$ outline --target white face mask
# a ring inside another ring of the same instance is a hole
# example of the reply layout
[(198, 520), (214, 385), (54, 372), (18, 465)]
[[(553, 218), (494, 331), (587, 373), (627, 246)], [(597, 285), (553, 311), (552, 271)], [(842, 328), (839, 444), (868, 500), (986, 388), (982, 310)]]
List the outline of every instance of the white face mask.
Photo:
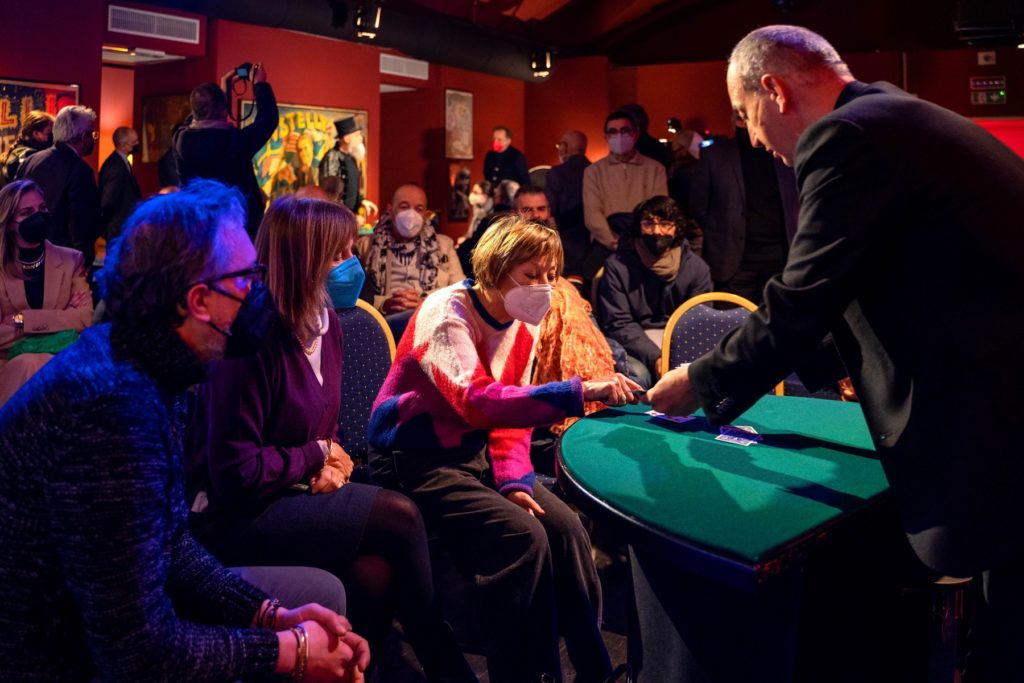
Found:
[(424, 222), (422, 215), (413, 209), (407, 209), (399, 212), (394, 216), (394, 225), (399, 234), (406, 239), (412, 238), (419, 234), (423, 228)]
[(607, 140), (611, 153), (618, 155), (625, 155), (630, 153), (634, 149), (635, 140), (632, 136), (620, 134), (609, 135)]
[(540, 284), (534, 285), (521, 285), (510, 275), (508, 277), (517, 285), (503, 296), (504, 306), (507, 314), (525, 323), (536, 326), (540, 324), (550, 308), (553, 286)]

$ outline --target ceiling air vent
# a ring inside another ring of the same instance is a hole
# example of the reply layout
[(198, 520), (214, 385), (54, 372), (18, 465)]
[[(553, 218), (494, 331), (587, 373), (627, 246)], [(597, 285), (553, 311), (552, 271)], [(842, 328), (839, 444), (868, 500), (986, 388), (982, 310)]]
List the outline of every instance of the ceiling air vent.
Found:
[(425, 61), (388, 54), (380, 54), (380, 72), (383, 74), (395, 75), (420, 80), (429, 80), (429, 63)]
[(200, 20), (120, 6), (110, 5), (108, 9), (108, 31), (136, 35), (184, 43), (199, 44), (200, 36)]

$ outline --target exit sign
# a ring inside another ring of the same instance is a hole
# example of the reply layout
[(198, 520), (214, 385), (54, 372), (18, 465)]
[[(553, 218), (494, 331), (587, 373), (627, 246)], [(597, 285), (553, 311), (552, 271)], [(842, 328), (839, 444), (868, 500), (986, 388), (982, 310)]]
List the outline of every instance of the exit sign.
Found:
[(974, 105), (991, 105), (1006, 104), (1006, 90), (988, 90), (986, 91), (975, 91), (970, 93), (971, 97), (971, 103)]

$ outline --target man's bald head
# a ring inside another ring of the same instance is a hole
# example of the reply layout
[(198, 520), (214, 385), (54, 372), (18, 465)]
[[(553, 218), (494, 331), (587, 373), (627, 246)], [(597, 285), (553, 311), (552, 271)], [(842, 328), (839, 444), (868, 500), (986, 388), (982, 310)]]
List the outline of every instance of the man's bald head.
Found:
[(790, 77), (830, 75), (842, 78), (851, 78), (849, 69), (832, 45), (820, 35), (803, 27), (788, 25), (771, 25), (750, 31), (734, 48), (729, 59), (729, 72), (737, 78), (739, 84), (747, 91), (759, 90), (762, 76), (767, 73)]
[(564, 133), (560, 140), (560, 144), (565, 146), (565, 155), (569, 156), (577, 154), (585, 154), (587, 145), (587, 137), (583, 132), (576, 130), (571, 130)]

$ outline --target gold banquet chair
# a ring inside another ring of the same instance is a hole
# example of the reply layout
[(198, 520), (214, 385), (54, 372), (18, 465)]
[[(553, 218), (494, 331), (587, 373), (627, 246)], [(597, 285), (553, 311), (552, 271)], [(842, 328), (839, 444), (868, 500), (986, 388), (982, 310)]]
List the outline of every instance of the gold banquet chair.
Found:
[[(726, 292), (709, 292), (688, 299), (677, 308), (669, 319), (663, 332), (661, 366), (664, 371), (695, 360), (715, 347), (724, 336), (742, 323), (757, 306), (746, 298)], [(734, 304), (733, 308), (717, 309), (710, 305), (717, 302)], [(783, 382), (775, 387), (774, 394), (783, 395)]]

